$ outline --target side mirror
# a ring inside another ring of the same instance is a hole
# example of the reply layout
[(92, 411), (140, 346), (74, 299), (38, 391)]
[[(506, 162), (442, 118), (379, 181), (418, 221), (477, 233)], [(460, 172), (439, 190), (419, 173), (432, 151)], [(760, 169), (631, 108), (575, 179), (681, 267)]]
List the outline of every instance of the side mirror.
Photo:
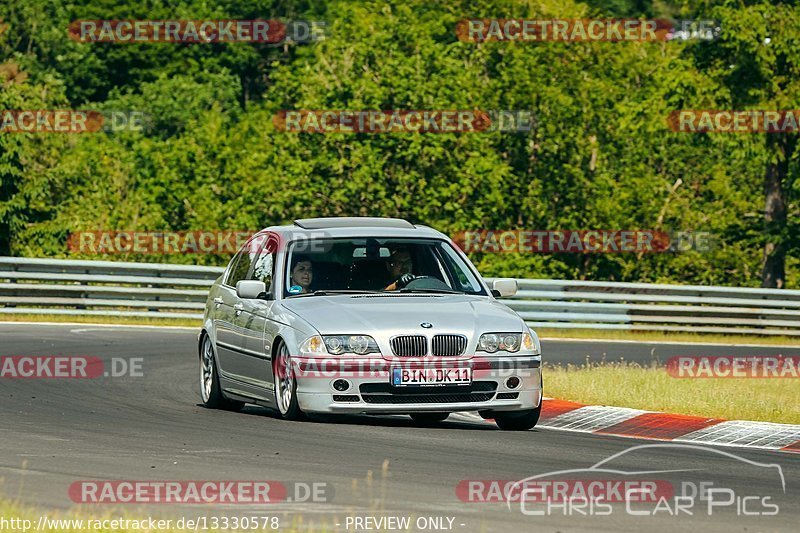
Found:
[(494, 295), (501, 297), (512, 297), (517, 293), (518, 287), (517, 281), (514, 279), (503, 278), (494, 280), (492, 287)]
[(257, 299), (266, 292), (266, 285), (264, 282), (255, 280), (242, 280), (237, 282), (236, 289), (237, 296), (242, 299)]

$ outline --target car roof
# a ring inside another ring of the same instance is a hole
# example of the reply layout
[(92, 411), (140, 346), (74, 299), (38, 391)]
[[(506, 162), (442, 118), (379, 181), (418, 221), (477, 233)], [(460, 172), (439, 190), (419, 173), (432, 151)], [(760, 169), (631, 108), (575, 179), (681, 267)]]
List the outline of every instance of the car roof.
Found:
[(314, 230), (315, 229), (325, 229), (347, 227), (369, 227), (392, 228), (414, 228), (414, 225), (404, 219), (392, 218), (370, 217), (327, 217), (325, 218), (318, 218), (298, 219), (294, 221), (294, 225), (304, 229)]
[(446, 235), (427, 226), (412, 224), (404, 219), (394, 218), (368, 217), (329, 217), (325, 218), (312, 218), (295, 220), (293, 224), (289, 225), (268, 227), (263, 230), (280, 234), (288, 239), (318, 237), (324, 236), (333, 238), (352, 237), (401, 238), (426, 238), (449, 239)]

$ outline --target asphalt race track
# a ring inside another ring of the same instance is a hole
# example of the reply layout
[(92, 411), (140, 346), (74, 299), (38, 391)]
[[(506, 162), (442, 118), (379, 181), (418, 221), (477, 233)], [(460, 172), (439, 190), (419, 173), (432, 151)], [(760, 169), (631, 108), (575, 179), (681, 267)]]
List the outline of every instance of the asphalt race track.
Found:
[[(104, 359), (141, 357), (144, 377), (103, 377), (96, 379), (0, 379), (0, 494), (45, 509), (75, 506), (68, 496), (69, 485), (80, 480), (275, 480), (283, 482), (328, 482), (329, 502), (280, 503), (256, 508), (247, 505), (205, 506), (102, 507), (100, 511), (179, 516), (224, 515), (280, 515), (282, 528), (327, 524), (327, 530), (354, 531), (352, 517), (395, 516), (453, 518), (453, 531), (655, 531), (678, 530), (715, 531), (796, 531), (800, 516), (800, 454), (723, 449), (753, 463), (779, 465), (785, 479), (785, 493), (775, 475), (776, 469), (742, 463), (712, 451), (663, 447), (643, 449), (620, 458), (615, 465), (631, 472), (682, 471), (655, 477), (680, 481), (690, 474), (736, 490), (736, 504), (713, 509), (712, 517), (702, 505), (691, 515), (662, 512), (654, 516), (631, 516), (622, 503), (608, 516), (589, 516), (557, 509), (542, 516), (531, 516), (503, 503), (464, 502), (455, 493), (460, 480), (512, 480), (569, 469), (582, 469), (646, 441), (540, 429), (519, 433), (498, 431), (493, 424), (458, 415), (434, 427), (418, 427), (407, 417), (346, 416), (315, 418), (307, 422), (285, 422), (268, 409), (249, 406), (241, 414), (209, 410), (198, 405), (196, 333), (190, 330), (66, 325), (0, 324), (0, 356), (39, 355), (88, 355)], [(580, 363), (587, 357), (646, 361), (678, 355), (743, 355), (784, 353), (780, 348), (725, 347), (544, 341), (543, 348), (546, 360)], [(743, 506), (741, 498), (770, 495), (779, 512), (766, 516), (758, 498)]]

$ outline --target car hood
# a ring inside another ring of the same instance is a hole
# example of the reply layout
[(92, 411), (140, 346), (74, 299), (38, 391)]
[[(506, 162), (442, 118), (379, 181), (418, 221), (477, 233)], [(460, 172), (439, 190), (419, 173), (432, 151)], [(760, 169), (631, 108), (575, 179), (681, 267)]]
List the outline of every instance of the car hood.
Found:
[[(399, 334), (461, 333), (472, 339), (484, 332), (522, 332), (524, 322), (515, 312), (500, 302), (484, 297), (465, 295), (380, 295), (353, 295), (312, 296), (283, 300), (283, 306), (303, 319), (322, 334), (369, 334), (376, 338)], [(421, 323), (430, 323), (432, 328), (422, 328)]]

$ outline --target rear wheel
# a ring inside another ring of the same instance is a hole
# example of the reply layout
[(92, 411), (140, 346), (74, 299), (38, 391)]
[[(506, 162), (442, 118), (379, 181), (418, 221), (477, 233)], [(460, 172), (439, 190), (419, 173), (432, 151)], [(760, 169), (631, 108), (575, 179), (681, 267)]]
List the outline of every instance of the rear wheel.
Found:
[(416, 422), (422, 424), (429, 424), (443, 421), (447, 419), (450, 413), (444, 412), (434, 412), (430, 413), (414, 413), (409, 416)]
[(296, 391), (297, 383), (294, 375), (293, 368), (289, 351), (285, 343), (281, 342), (276, 355), (273, 366), (274, 376), (274, 387), (276, 403), (282, 418), (289, 420), (298, 420), (304, 418), (304, 414), (299, 407)]
[(541, 403), (537, 408), (529, 410), (512, 412), (498, 412), (494, 413), (494, 419), (499, 428), (503, 430), (514, 431), (523, 431), (531, 429), (536, 426), (540, 416), (541, 410)]
[(223, 396), (219, 380), (213, 347), (209, 337), (205, 335), (201, 346), (200, 361), (200, 386), (201, 398), (205, 407), (215, 409), (222, 409), (236, 411), (241, 410), (244, 406), (244, 402), (237, 401), (228, 399)]

